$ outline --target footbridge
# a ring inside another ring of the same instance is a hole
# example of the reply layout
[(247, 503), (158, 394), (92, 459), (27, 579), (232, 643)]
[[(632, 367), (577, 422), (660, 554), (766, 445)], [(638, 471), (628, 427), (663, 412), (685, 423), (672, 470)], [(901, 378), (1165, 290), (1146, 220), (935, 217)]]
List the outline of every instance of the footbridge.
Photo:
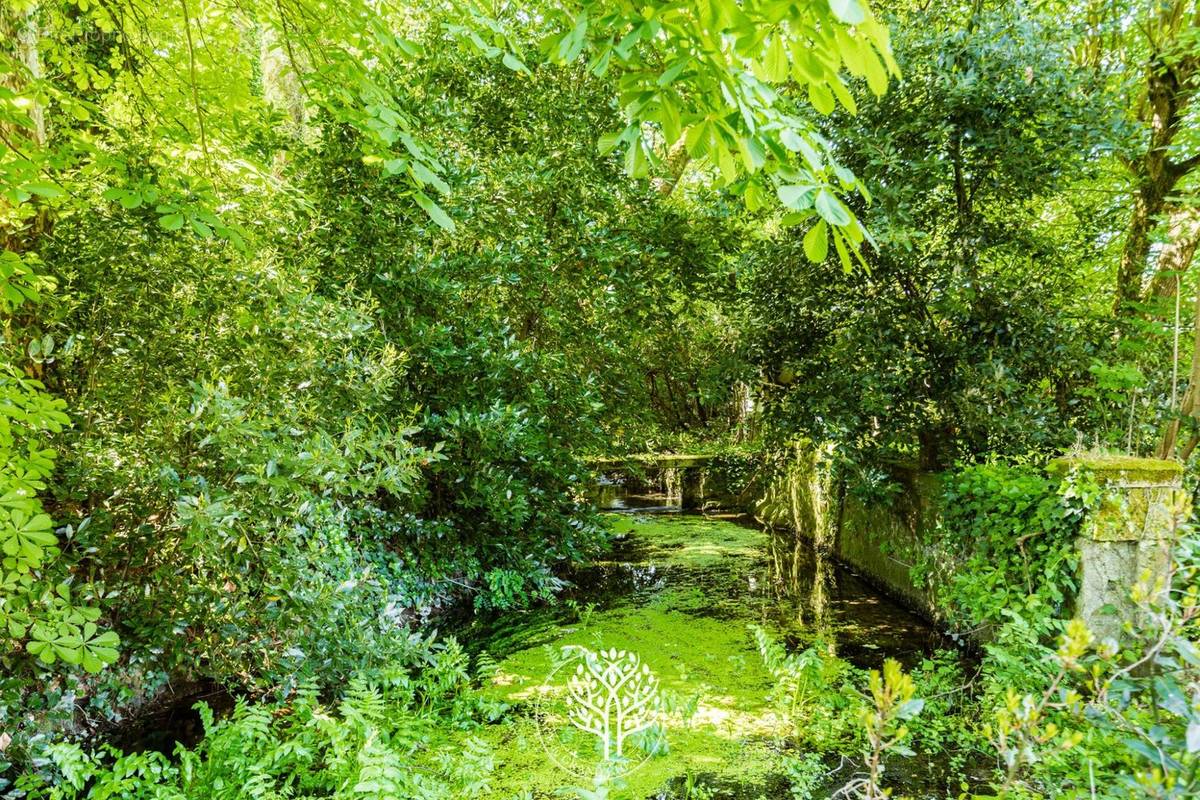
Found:
[(676, 503), (686, 510), (717, 507), (724, 508), (736, 506), (736, 498), (732, 497), (726, 484), (713, 468), (718, 457), (712, 455), (657, 453), (643, 453), (623, 456), (591, 459), (589, 463), (602, 477), (601, 492), (622, 487), (629, 493), (663, 493), (670, 505)]

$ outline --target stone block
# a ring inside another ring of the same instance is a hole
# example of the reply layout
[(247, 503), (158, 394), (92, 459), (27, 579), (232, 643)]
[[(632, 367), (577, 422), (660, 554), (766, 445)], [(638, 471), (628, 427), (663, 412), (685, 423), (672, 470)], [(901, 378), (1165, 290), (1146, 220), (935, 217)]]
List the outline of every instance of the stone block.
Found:
[(1189, 515), (1189, 499), (1182, 488), (1182, 465), (1175, 461), (1114, 456), (1085, 456), (1058, 459), (1051, 463), (1049, 471), (1065, 476), (1073, 471), (1086, 472), (1100, 488), (1101, 494), (1097, 504), (1082, 524), (1078, 546), (1080, 555), (1080, 583), (1075, 612), (1099, 638), (1119, 638), (1126, 622), (1138, 624), (1137, 607), (1132, 598), (1135, 587), (1145, 581), (1149, 588), (1163, 584), (1170, 570), (1170, 553), (1177, 521)]

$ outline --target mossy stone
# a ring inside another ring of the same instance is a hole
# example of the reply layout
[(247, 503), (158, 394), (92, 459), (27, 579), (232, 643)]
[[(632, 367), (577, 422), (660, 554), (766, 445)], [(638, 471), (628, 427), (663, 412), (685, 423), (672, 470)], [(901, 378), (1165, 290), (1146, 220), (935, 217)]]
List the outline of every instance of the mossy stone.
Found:
[(1177, 461), (1171, 460), (1104, 454), (1087, 454), (1068, 456), (1052, 460), (1047, 466), (1048, 473), (1063, 476), (1073, 469), (1083, 469), (1091, 472), (1099, 483), (1137, 484), (1174, 485), (1180, 481), (1183, 473), (1183, 465)]

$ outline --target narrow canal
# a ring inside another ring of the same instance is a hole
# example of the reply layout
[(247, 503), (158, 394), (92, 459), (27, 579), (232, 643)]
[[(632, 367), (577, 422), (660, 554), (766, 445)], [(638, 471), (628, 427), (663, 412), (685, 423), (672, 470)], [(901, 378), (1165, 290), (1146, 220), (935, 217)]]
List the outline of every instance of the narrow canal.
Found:
[[(853, 703), (824, 702), (816, 711), (787, 704), (762, 656), (755, 627), (793, 653), (820, 653), (826, 691), (851, 694), (856, 670), (879, 668), (885, 659), (894, 658), (910, 669), (929, 669), (937, 652), (950, 646), (936, 630), (858, 577), (790, 536), (772, 535), (744, 517), (680, 514), (653, 498), (626, 498), (610, 518), (618, 539), (607, 558), (575, 569), (564, 603), (554, 608), (502, 616), (470, 637), (477, 661), (485, 665), (484, 693), (512, 707), (505, 724), (485, 728), (497, 764), (488, 795), (503, 799), (562, 795), (563, 786), (591, 788), (597, 745), (572, 724), (568, 686), (580, 653), (632, 653), (657, 681), (663, 711), (627, 755), (620, 796), (636, 798), (790, 798), (797, 768), (811, 773), (812, 797), (827, 797), (853, 777), (855, 762), (836, 754), (839, 738), (850, 748), (857, 723)], [(944, 785), (945, 765), (938, 757), (889, 761), (889, 783), (908, 796), (954, 796), (959, 788)], [(958, 656), (943, 652), (938, 662), (957, 668)]]

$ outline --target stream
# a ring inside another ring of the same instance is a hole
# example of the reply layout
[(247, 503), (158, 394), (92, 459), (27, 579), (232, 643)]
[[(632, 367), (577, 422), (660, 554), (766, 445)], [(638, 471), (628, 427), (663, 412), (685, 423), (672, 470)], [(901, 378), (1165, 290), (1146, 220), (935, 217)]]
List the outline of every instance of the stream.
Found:
[[(564, 661), (564, 653), (631, 653), (654, 679), (665, 709), (653, 730), (634, 738), (620, 797), (665, 800), (793, 800), (785, 762), (804, 754), (770, 696), (775, 683), (758, 650), (751, 626), (759, 626), (791, 653), (813, 646), (859, 669), (877, 669), (890, 657), (911, 669), (940, 650), (954, 646), (933, 627), (850, 570), (793, 535), (769, 532), (746, 516), (682, 513), (662, 496), (627, 496), (611, 499), (606, 514), (614, 534), (613, 548), (601, 559), (575, 567), (565, 576), (570, 585), (556, 605), (479, 617), (448, 630), (465, 645), (481, 683), (481, 695), (504, 709), (495, 723), (452, 736), (479, 739), (494, 753), (494, 770), (481, 796), (501, 800), (587, 796), (564, 788), (590, 789), (599, 757), (597, 740), (572, 725), (564, 711), (570, 677), (580, 664)], [(202, 733), (192, 703), (203, 698), (223, 714), (232, 706), (232, 697), (217, 687), (196, 687), (112, 739), (126, 749), (171, 752), (177, 742), (193, 745)], [(890, 759), (885, 783), (906, 797), (955, 797), (961, 789), (945, 756)], [(856, 774), (856, 761), (825, 755), (811, 798), (828, 798)], [(858, 724), (848, 712), (840, 722), (843, 730)]]
[[(569, 723), (567, 687), (576, 662), (561, 666), (565, 653), (622, 651), (634, 655), (647, 667), (672, 712), (660, 718), (653, 742), (641, 743), (625, 767), (623, 796), (638, 798), (792, 798), (783, 761), (795, 753), (784, 722), (768, 698), (774, 683), (758, 652), (751, 626), (759, 625), (792, 652), (814, 644), (861, 669), (873, 669), (892, 657), (909, 668), (950, 644), (938, 631), (846, 568), (817, 553), (793, 536), (771, 534), (743, 516), (682, 514), (658, 496), (616, 499), (610, 509), (616, 544), (603, 560), (577, 567), (569, 576), (572, 586), (559, 606), (497, 616), (465, 635), (477, 660), (489, 665), (483, 692), (514, 707), (503, 724), (486, 726), (483, 736), (495, 751), (496, 770), (487, 796), (501, 798), (549, 797), (568, 785), (591, 788), (597, 742)], [(959, 784), (946, 785), (947, 765), (936, 758), (896, 759), (889, 763), (888, 784), (906, 796), (954, 796)], [(855, 765), (826, 759), (823, 781), (813, 797), (826, 797), (852, 777)]]

